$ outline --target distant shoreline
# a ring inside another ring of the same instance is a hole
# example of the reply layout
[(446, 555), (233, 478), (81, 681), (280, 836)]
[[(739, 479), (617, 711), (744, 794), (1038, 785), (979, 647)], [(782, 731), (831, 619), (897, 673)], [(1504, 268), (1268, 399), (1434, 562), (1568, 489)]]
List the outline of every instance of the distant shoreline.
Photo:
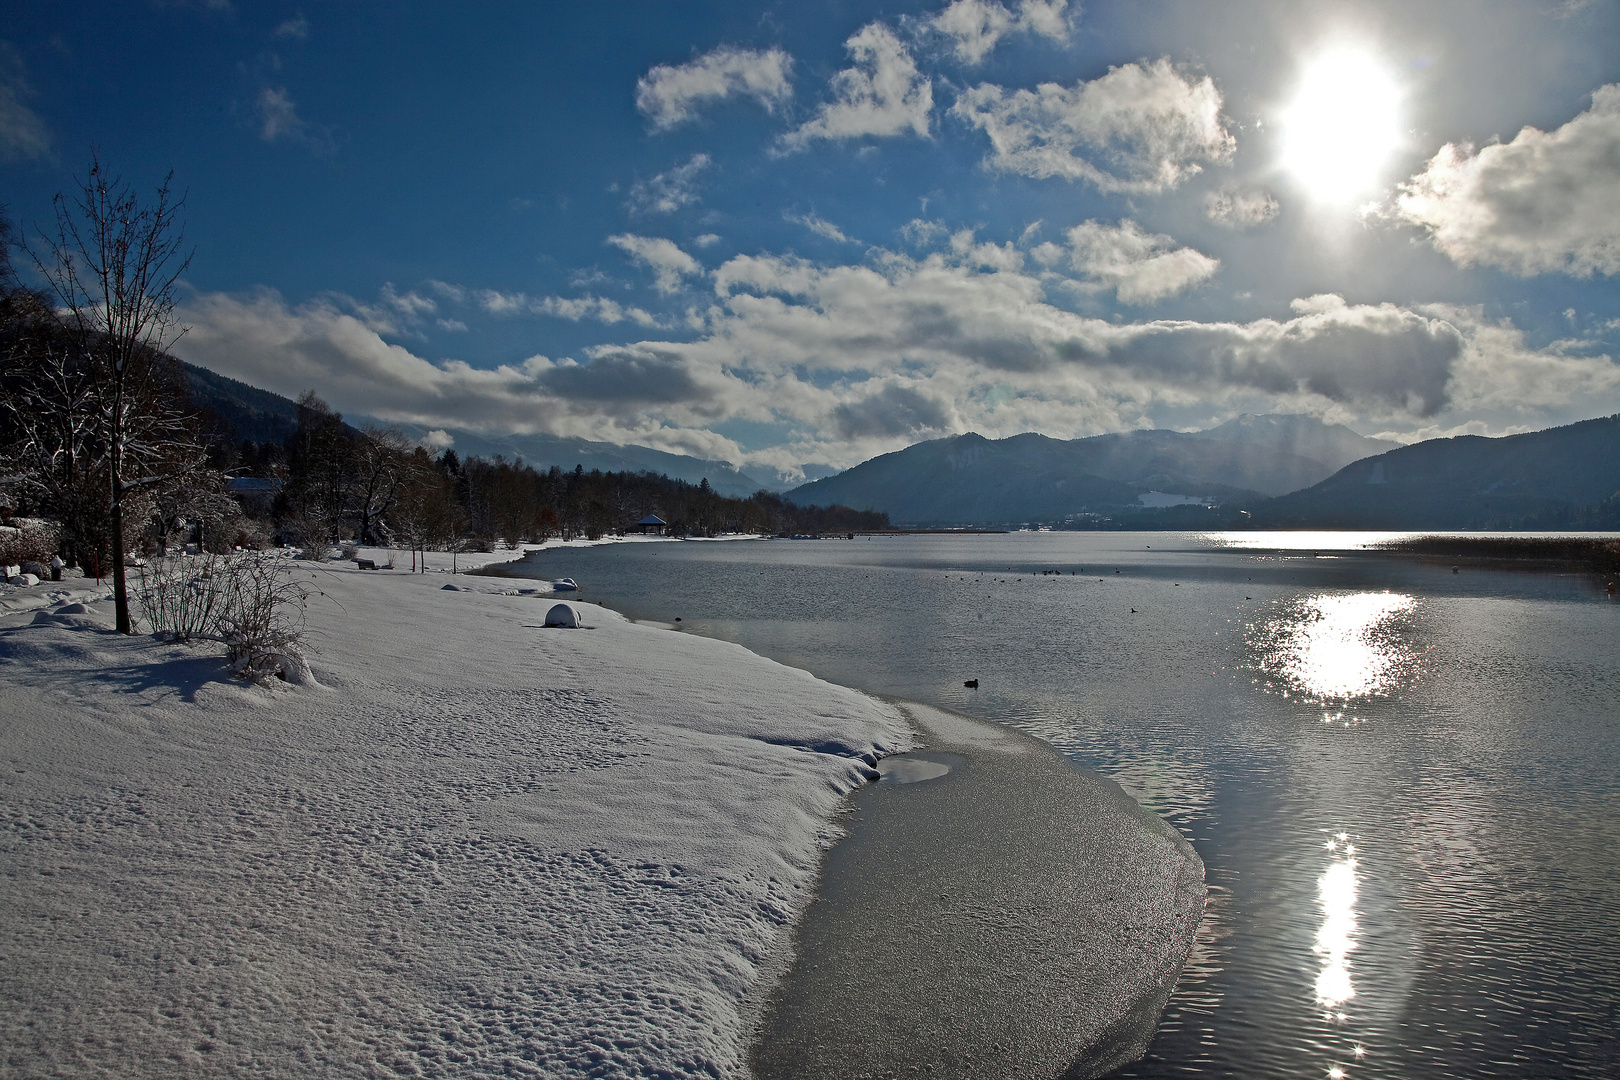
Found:
[(1473, 537), (1430, 535), (1385, 542), (1368, 548), (1369, 553), (1383, 553), (1463, 564), (1557, 570), (1575, 569), (1604, 574), (1620, 574), (1620, 537), (1532, 537), (1498, 536)]

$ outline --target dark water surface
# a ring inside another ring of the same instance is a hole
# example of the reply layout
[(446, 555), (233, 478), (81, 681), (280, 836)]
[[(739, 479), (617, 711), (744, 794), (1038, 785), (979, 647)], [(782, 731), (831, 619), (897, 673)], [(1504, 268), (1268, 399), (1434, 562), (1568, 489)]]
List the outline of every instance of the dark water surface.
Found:
[(535, 553), (520, 572), (578, 579), (584, 599), (730, 641), (837, 682), (1016, 725), (1113, 779), (1184, 832), (1206, 863), (1211, 896), (1200, 937), (1147, 1057), (1117, 1076), (1351, 1077), (1620, 1076), (1620, 607), (1590, 575), (1471, 570), (1357, 553), (1358, 535), (1026, 534), (623, 545)]

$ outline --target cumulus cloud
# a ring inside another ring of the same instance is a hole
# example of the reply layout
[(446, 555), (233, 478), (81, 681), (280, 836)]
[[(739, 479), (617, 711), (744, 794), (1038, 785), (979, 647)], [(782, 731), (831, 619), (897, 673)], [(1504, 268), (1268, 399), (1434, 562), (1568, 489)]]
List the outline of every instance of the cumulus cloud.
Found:
[[(183, 358), (287, 395), (313, 386), (340, 408), (431, 428), (550, 433), (645, 445), (788, 470), (807, 460), (849, 465), (927, 436), (973, 429), (994, 437), (1035, 430), (1063, 438), (1133, 427), (1166, 409), (1313, 412), (1401, 427), (1441, 424), (1456, 407), (1520, 409), (1519, 417), (1620, 399), (1620, 376), (1610, 358), (1588, 356), (1573, 344), (1533, 349), (1512, 324), (1463, 307), (1350, 303), (1334, 293), (1301, 298), (1279, 316), (1248, 321), (1112, 320), (1084, 316), (1051, 302), (1048, 276), (1023, 265), (1023, 253), (958, 230), (937, 250), (915, 257), (879, 248), (852, 265), (828, 265), (786, 255), (738, 254), (705, 276), (713, 296), (655, 337), (590, 348), (577, 358), (535, 358), (487, 371), (452, 360), (429, 361), (392, 342), (357, 309), (329, 297), (292, 307), (275, 294), (197, 296), (180, 314), (193, 329), (176, 348)], [(467, 302), (494, 309), (602, 319), (606, 302), (460, 292)], [(1124, 224), (1082, 233), (1091, 247), (1130, 246), (1142, 262), (1183, 248)], [(713, 428), (739, 422), (779, 432), (771, 444), (745, 452)]]
[(698, 262), (668, 239), (643, 237), (631, 234), (620, 234), (608, 238), (608, 242), (622, 249), (637, 263), (653, 270), (655, 277), (654, 288), (667, 295), (680, 290), (683, 277), (701, 272), (702, 268)]
[(1522, 330), (1507, 319), (1488, 319), (1481, 307), (1452, 304), (1420, 305), (1419, 311), (1457, 326), (1465, 337), (1466, 347), (1455, 368), (1449, 394), (1457, 410), (1538, 416), (1573, 402), (1612, 402), (1620, 386), (1620, 368), (1609, 355), (1584, 355), (1581, 342), (1556, 342), (1540, 350), (1529, 345)]
[(385, 421), (490, 432), (547, 433), (648, 446), (738, 461), (742, 454), (733, 442), (702, 428), (726, 393), (727, 376), (672, 356), (655, 345), (603, 350), (585, 363), (535, 356), (519, 364), (479, 370), (454, 359), (433, 363), (387, 340), (327, 297), (291, 307), (275, 291), (263, 290), (248, 296), (209, 294), (196, 297), (180, 312), (191, 329), (178, 353), (186, 360), (293, 398), (312, 386), (341, 411), (366, 414)]
[(1256, 189), (1224, 188), (1205, 197), (1204, 206), (1206, 217), (1217, 224), (1232, 228), (1252, 227), (1264, 224), (1276, 218), (1280, 211), (1280, 204), (1270, 193)]
[[(1119, 302), (1136, 305), (1154, 302), (1207, 281), (1219, 268), (1220, 262), (1189, 247), (1177, 247), (1169, 235), (1144, 233), (1134, 220), (1126, 219), (1116, 226), (1106, 226), (1091, 219), (1069, 230), (1070, 257), (1074, 269), (1094, 285), (1115, 290)], [(1044, 252), (1036, 257), (1043, 261), (1051, 255)]]
[(1620, 85), (1605, 85), (1592, 94), (1592, 107), (1551, 133), (1525, 126), (1511, 142), (1479, 148), (1447, 143), (1428, 163), (1424, 171), (1403, 184), (1394, 209), (1399, 218), (1425, 228), (1435, 246), (1461, 266), (1494, 265), (1524, 276), (1556, 271), (1582, 277), (1620, 272), (1620, 113)]
[(957, 414), (949, 398), (941, 397), (933, 387), (913, 385), (905, 381), (889, 381), (857, 400), (841, 402), (833, 408), (832, 415), (840, 435), (846, 439), (859, 439), (875, 437), (912, 439), (934, 433), (948, 431), (955, 425)]
[(1022, 32), (1038, 34), (1059, 42), (1067, 41), (1071, 33), (1066, 0), (1022, 0), (1016, 14), (994, 0), (955, 0), (929, 23), (932, 28), (952, 39), (955, 56), (965, 64), (976, 65), (1009, 33)]
[(920, 73), (907, 47), (885, 25), (875, 22), (864, 27), (845, 42), (856, 66), (838, 72), (831, 81), (833, 99), (823, 105), (817, 115), (783, 138), (782, 145), (789, 150), (802, 149), (813, 139), (845, 139), (866, 136), (895, 136), (909, 130), (922, 137), (929, 136), (932, 101), (932, 82)]
[(700, 108), (735, 96), (751, 97), (770, 112), (791, 97), (792, 58), (779, 47), (761, 51), (720, 47), (684, 65), (657, 65), (637, 82), (636, 105), (654, 130), (667, 130), (696, 117)]
[(45, 158), (51, 153), (51, 137), (44, 120), (25, 103), (33, 94), (21, 56), (11, 45), (0, 41), (0, 160), (23, 160)]
[(987, 133), (993, 148), (987, 166), (1036, 178), (1057, 177), (1090, 182), (1103, 192), (1156, 193), (1176, 186), (1209, 163), (1226, 163), (1235, 151), (1235, 140), (1223, 127), (1220, 116), (1222, 98), (1212, 79), (1178, 71), (1167, 58), (1150, 63), (1131, 63), (1116, 67), (1097, 79), (1067, 88), (1055, 83), (1010, 92), (993, 84), (982, 84), (963, 93), (952, 107), (952, 114)]
[(632, 185), (627, 203), (634, 213), (670, 213), (700, 200), (695, 188), (698, 178), (711, 164), (711, 158), (706, 153), (695, 153), (688, 162), (657, 175), (646, 181), (639, 181)]
[(307, 39), (311, 27), (308, 20), (304, 15), (300, 14), (292, 18), (288, 19), (279, 24), (273, 32), (273, 36), (292, 38), (300, 40)]

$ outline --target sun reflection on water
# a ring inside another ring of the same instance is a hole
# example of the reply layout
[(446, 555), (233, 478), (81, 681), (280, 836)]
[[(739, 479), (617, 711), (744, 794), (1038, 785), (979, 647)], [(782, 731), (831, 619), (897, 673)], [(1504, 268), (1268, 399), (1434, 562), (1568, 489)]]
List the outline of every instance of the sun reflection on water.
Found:
[[(1409, 666), (1412, 654), (1395, 633), (1399, 617), (1416, 606), (1412, 596), (1385, 592), (1310, 596), (1299, 600), (1288, 616), (1268, 624), (1257, 633), (1261, 670), (1283, 684), (1320, 701), (1340, 702), (1389, 692)], [(1345, 713), (1324, 711), (1323, 720), (1328, 723), (1346, 723)]]
[(1346, 834), (1340, 833), (1328, 842), (1328, 850), (1342, 853), (1318, 880), (1319, 897), (1323, 913), (1323, 922), (1317, 933), (1313, 950), (1323, 957), (1323, 965), (1315, 984), (1316, 1003), (1333, 1012), (1355, 996), (1347, 956), (1355, 948), (1356, 917), (1355, 908), (1358, 880), (1354, 845), (1346, 843)]
[[(1357, 923), (1358, 863), (1355, 847), (1347, 833), (1341, 832), (1329, 837), (1325, 845), (1333, 859), (1318, 880), (1318, 893), (1322, 919), (1313, 943), (1313, 951), (1320, 957), (1321, 967), (1314, 985), (1314, 999), (1325, 1021), (1340, 1026), (1348, 1019), (1344, 1006), (1356, 996), (1349, 956), (1356, 947)], [(1346, 1078), (1349, 1072), (1336, 1062), (1328, 1070), (1329, 1077)], [(1365, 1055), (1365, 1048), (1357, 1042), (1350, 1049), (1351, 1058), (1359, 1062)]]

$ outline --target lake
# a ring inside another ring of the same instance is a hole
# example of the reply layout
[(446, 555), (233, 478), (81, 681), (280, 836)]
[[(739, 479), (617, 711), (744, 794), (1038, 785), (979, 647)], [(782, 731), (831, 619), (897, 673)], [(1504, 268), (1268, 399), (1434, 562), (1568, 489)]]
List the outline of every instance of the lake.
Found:
[(1593, 575), (1462, 568), (1366, 553), (1357, 534), (1020, 533), (617, 545), (535, 553), (520, 573), (578, 579), (582, 596), (630, 615), (725, 639), (836, 682), (1018, 726), (1115, 781), (1186, 834), (1206, 863), (1210, 897), (1199, 939), (1146, 1058), (1116, 1075), (1135, 1077), (1613, 1076), (1620, 1073), (1620, 609)]

